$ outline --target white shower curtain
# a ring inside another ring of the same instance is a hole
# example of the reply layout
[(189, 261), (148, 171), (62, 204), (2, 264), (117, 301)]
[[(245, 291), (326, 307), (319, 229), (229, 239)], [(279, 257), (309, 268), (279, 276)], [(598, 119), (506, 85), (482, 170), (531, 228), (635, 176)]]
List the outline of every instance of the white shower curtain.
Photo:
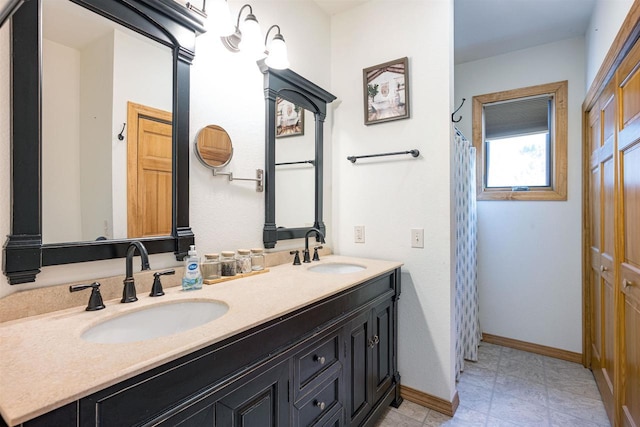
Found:
[(477, 278), (477, 235), (476, 190), (475, 186), (476, 174), (476, 167), (475, 162), (476, 150), (458, 129), (454, 125), (455, 176), (456, 259), (455, 302), (456, 337), (456, 379), (464, 368), (464, 360), (478, 361), (477, 351), (481, 336), (479, 320)]

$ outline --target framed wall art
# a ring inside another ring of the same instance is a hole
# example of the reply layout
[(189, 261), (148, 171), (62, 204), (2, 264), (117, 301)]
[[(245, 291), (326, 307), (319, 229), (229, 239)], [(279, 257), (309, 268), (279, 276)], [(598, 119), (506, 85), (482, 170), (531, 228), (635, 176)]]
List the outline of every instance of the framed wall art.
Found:
[(276, 138), (288, 137), (291, 136), (304, 135), (304, 109), (301, 107), (289, 101), (279, 97), (276, 97)]
[(363, 69), (364, 91), (364, 111), (365, 125), (401, 119), (410, 118), (408, 66), (408, 57), (398, 59)]

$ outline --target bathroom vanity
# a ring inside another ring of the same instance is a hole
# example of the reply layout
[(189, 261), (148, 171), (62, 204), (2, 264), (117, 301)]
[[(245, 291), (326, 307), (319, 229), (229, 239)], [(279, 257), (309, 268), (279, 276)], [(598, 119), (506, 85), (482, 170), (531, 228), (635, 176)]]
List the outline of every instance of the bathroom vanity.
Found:
[[(6, 425), (43, 426), (118, 426), (141, 425), (226, 426), (341, 426), (372, 425), (389, 404), (398, 406), (401, 402), (397, 364), (397, 304), (400, 293), (400, 263), (329, 255), (319, 262), (300, 266), (283, 265), (272, 268), (269, 273), (205, 287), (202, 291), (184, 292), (176, 287), (166, 289), (166, 296), (159, 298), (144, 297), (129, 305), (107, 300), (107, 308), (98, 312), (86, 312), (80, 307), (0, 324), (0, 409)], [(103, 344), (85, 341), (80, 337), (89, 328), (116, 316), (155, 305), (194, 300), (213, 300), (225, 303), (230, 308), (224, 315), (203, 325), (172, 335), (126, 343)], [(365, 267), (361, 269), (342, 268), (346, 265)], [(309, 269), (326, 264), (325, 269)]]

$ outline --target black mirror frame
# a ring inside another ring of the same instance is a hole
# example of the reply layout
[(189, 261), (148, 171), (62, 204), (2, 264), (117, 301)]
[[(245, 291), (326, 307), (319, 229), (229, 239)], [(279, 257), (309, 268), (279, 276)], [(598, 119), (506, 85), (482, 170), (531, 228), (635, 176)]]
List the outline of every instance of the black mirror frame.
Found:
[(263, 242), (265, 248), (274, 248), (278, 240), (303, 238), (310, 227), (289, 228), (276, 226), (275, 209), (276, 192), (275, 187), (276, 139), (276, 97), (284, 98), (306, 109), (314, 114), (315, 122), (315, 210), (314, 227), (326, 235), (326, 229), (323, 219), (323, 128), (327, 104), (335, 100), (335, 96), (289, 69), (279, 70), (270, 69), (262, 61), (259, 65), (264, 75), (264, 89), (266, 108), (265, 186), (265, 222), (263, 232)]
[[(48, 266), (125, 257), (130, 240), (124, 239), (89, 242), (42, 244), (42, 192), (41, 173), (42, 157), (41, 112), (41, 0), (24, 0), (11, 16), (12, 85), (11, 90), (12, 125), (11, 134), (12, 160), (12, 184), (11, 197), (12, 205), (11, 232), (3, 249), (3, 270), (11, 285), (35, 281), (41, 267)], [(173, 220), (171, 236), (136, 239), (143, 242), (150, 254), (173, 252), (180, 261), (194, 242), (194, 235), (189, 225), (189, 105), (190, 66), (195, 54), (195, 38), (205, 30), (200, 16), (172, 0), (69, 0), (171, 48), (173, 56)]]

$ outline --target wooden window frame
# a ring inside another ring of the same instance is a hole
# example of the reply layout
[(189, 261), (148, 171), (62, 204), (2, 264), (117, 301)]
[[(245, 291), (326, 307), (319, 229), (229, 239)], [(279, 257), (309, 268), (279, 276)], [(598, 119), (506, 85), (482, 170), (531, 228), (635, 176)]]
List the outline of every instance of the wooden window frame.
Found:
[[(473, 96), (473, 144), (476, 149), (476, 178), (477, 200), (516, 200), (539, 201), (567, 201), (567, 137), (568, 117), (567, 110), (568, 80), (558, 82), (481, 95)], [(486, 157), (484, 139), (484, 125), (483, 108), (485, 104), (543, 95), (552, 94), (554, 98), (554, 118), (552, 131), (552, 165), (551, 182), (549, 187), (533, 187), (527, 191), (514, 191), (510, 188), (487, 188), (484, 181), (486, 164)]]

